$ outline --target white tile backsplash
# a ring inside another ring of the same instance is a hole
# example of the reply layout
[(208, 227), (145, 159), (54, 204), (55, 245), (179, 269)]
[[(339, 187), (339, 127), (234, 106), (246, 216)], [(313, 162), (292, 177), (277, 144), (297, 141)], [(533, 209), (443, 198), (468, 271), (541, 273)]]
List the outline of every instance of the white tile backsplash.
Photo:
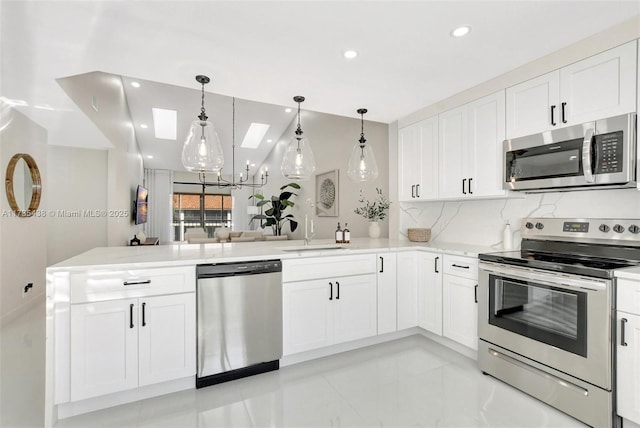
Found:
[(640, 191), (633, 189), (612, 189), (608, 190), (598, 190), (529, 194), (518, 194), (514, 197), (496, 200), (479, 200), (436, 202), (400, 202), (400, 227), (399, 234), (401, 239), (407, 239), (407, 227), (426, 227), (432, 229), (431, 241), (456, 242), (494, 247), (498, 250), (502, 249), (502, 233), (505, 222), (509, 219), (514, 235), (514, 248), (519, 248), (521, 220), (526, 217), (615, 218), (640, 218)]

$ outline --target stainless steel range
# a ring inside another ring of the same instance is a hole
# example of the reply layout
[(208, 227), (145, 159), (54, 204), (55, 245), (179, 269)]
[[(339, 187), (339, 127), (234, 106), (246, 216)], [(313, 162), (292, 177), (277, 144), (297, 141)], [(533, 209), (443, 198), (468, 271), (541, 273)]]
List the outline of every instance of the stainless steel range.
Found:
[(482, 371), (502, 380), (592, 426), (614, 426), (617, 421), (615, 410), (614, 342), (615, 338), (615, 269), (640, 265), (640, 219), (581, 219), (529, 218), (523, 220), (521, 232), (523, 238), (520, 251), (479, 254), (478, 327), (479, 334), (478, 363)]

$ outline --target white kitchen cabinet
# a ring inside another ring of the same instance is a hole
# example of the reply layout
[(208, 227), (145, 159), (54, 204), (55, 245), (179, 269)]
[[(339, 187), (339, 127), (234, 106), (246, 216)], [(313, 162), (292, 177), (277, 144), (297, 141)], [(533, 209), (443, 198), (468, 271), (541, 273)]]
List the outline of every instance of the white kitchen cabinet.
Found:
[(399, 130), (398, 139), (399, 151), (398, 155), (399, 163), (399, 201), (408, 201), (431, 200), (438, 198), (438, 120), (437, 116), (416, 123)]
[(502, 187), (502, 145), (505, 135), (505, 95), (503, 90), (451, 110), (439, 114), (439, 165), (440, 177), (438, 194), (440, 199), (452, 199), (498, 197), (504, 196), (506, 192)]
[(416, 251), (397, 252), (397, 329), (400, 330), (418, 326), (418, 272), (417, 267), (418, 259), (418, 255)]
[(396, 296), (397, 255), (394, 251), (389, 253), (378, 254), (377, 289), (377, 305), (378, 311), (377, 330), (378, 334), (383, 334), (397, 331), (397, 294)]
[(137, 299), (119, 300), (75, 305), (71, 306), (71, 400), (75, 401), (138, 387), (138, 320)]
[(442, 282), (443, 298), (443, 336), (453, 340), (472, 349), (477, 350), (477, 294), (478, 276), (477, 259), (463, 256), (444, 255), (444, 273)]
[(512, 138), (528, 135), (608, 117), (629, 113), (636, 110), (636, 90), (637, 42), (633, 41), (514, 86), (507, 89), (506, 130), (506, 138)]
[(626, 279), (619, 279), (617, 286), (617, 299), (618, 303), (617, 312), (617, 371), (617, 413), (627, 421), (640, 425), (640, 282)]
[(289, 282), (283, 283), (283, 347), (284, 355), (289, 355), (348, 341), (376, 335), (377, 329), (377, 298), (376, 275), (372, 274)]
[(442, 335), (442, 310), (443, 306), (442, 285), (442, 253), (419, 252), (417, 265), (418, 291), (418, 326), (437, 335)]
[(181, 294), (78, 304), (71, 306), (71, 402), (188, 376), (195, 374), (196, 368), (195, 319), (195, 293)]

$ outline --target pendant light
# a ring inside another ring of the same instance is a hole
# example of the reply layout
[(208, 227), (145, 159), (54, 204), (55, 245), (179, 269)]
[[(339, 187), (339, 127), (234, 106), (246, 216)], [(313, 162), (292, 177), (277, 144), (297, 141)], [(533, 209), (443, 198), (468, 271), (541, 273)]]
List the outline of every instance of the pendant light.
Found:
[(367, 109), (362, 108), (357, 110), (357, 113), (361, 115), (361, 131), (360, 138), (354, 146), (349, 160), (347, 174), (352, 181), (370, 181), (375, 180), (378, 176), (378, 169), (372, 147), (370, 145), (366, 145), (366, 140), (364, 136), (364, 122), (363, 115), (367, 113)]
[(221, 144), (216, 131), (213, 125), (207, 118), (204, 105), (204, 85), (210, 82), (209, 77), (202, 75), (196, 75), (195, 80), (202, 85), (201, 108), (201, 112), (197, 120), (193, 121), (190, 127), (189, 133), (185, 141), (182, 152), (182, 164), (188, 171), (201, 172), (211, 171), (215, 172), (220, 170), (223, 166), (224, 160)]
[(296, 96), (292, 99), (298, 104), (298, 111), (297, 115), (298, 121), (295, 135), (289, 143), (283, 158), (281, 169), (283, 176), (289, 180), (298, 181), (305, 181), (312, 177), (315, 170), (315, 163), (309, 140), (303, 136), (303, 132), (300, 123), (300, 104), (306, 100), (303, 96)]

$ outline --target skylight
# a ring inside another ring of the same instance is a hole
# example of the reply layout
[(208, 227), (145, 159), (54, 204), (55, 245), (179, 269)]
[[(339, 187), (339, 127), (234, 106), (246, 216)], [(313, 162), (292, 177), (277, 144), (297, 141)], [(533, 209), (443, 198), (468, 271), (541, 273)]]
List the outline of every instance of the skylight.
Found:
[(175, 110), (171, 110), (156, 108), (152, 108), (154, 125), (155, 135), (156, 138), (161, 139), (176, 140), (177, 136), (177, 113)]
[(269, 124), (251, 123), (251, 124), (241, 144), (241, 148), (249, 148), (254, 149), (258, 147), (262, 141), (263, 138), (270, 126)]

